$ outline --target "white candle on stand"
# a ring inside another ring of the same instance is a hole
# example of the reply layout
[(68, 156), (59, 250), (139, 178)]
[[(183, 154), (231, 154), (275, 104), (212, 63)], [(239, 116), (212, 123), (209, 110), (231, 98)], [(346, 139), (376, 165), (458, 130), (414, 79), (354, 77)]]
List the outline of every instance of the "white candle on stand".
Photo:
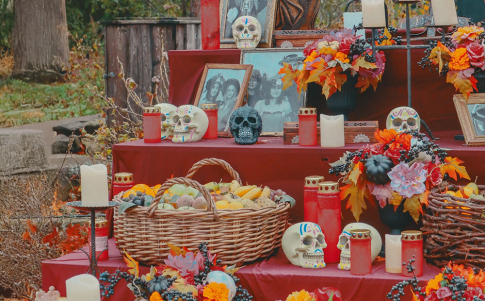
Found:
[(434, 20), (434, 24), (437, 26), (447, 26), (454, 25), (458, 24), (458, 20), (455, 5), (455, 0), (431, 0), (432, 4), (432, 8)]
[(93, 276), (89, 274), (81, 274), (66, 280), (66, 293), (68, 301), (101, 301), (100, 292), (100, 285), (98, 280)]
[(368, 28), (382, 28), (386, 27), (385, 14), (384, 0), (362, 0), (363, 27)]
[(401, 235), (395, 235), (385, 234), (385, 260), (386, 272), (391, 273), (401, 273), (402, 265), (401, 252), (402, 254), (401, 247)]
[(331, 116), (320, 114), (320, 129), (321, 147), (342, 147), (345, 145), (344, 126), (344, 115)]
[(80, 169), (81, 173), (81, 194), (82, 206), (93, 207), (103, 207), (109, 205), (108, 186), (107, 175), (107, 170), (106, 165), (100, 164), (89, 166), (81, 165)]

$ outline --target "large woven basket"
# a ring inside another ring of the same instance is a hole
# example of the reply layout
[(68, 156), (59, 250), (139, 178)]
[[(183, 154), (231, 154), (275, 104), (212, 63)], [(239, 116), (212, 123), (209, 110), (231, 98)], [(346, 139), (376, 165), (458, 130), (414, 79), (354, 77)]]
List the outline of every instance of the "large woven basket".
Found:
[[(424, 256), (432, 263), (441, 267), (447, 264), (450, 260), (457, 264), (463, 264), (474, 267), (485, 268), (485, 200), (475, 199), (466, 199), (440, 193), (440, 188), (434, 188), (429, 195), (429, 203), (423, 218), (423, 224), (422, 231), (426, 238), (424, 247), (425, 251)], [(448, 190), (456, 191), (460, 187), (452, 185), (448, 185)], [(478, 187), (482, 195), (485, 186), (479, 185)]]
[[(120, 214), (116, 208), (114, 218), (114, 236), (118, 247), (121, 251), (125, 251), (138, 262), (149, 265), (157, 265), (163, 263), (170, 253), (167, 243), (180, 247), (185, 247), (195, 251), (201, 242), (209, 243), (208, 247), (212, 254), (217, 254), (223, 265), (241, 264), (245, 262), (250, 262), (271, 255), (274, 250), (281, 245), (281, 240), (288, 223), (290, 207), (288, 203), (278, 204), (276, 208), (225, 210), (217, 210), (211, 195), (207, 189), (196, 181), (189, 179), (202, 167), (208, 165), (217, 165), (226, 169), (233, 178), (241, 183), (238, 173), (225, 161), (213, 158), (200, 161), (191, 168), (185, 178), (176, 178), (168, 180), (159, 189), (154, 201), (150, 207), (135, 206)], [(165, 190), (175, 184), (184, 184), (194, 188), (201, 192), (208, 204), (207, 210), (176, 210), (158, 209), (158, 204)], [(114, 201), (121, 202), (122, 192), (115, 197)]]

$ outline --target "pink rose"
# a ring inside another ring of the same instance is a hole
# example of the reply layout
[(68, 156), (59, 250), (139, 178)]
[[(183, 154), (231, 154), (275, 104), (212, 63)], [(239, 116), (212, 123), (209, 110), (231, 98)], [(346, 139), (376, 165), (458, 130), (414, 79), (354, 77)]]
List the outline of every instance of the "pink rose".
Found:
[(484, 47), (478, 43), (474, 42), (469, 44), (466, 47), (467, 53), (469, 57), (470, 61), (470, 64), (475, 67), (482, 68), (480, 69), (485, 70), (485, 54)]
[(444, 299), (451, 296), (452, 294), (451, 290), (447, 287), (440, 287), (436, 292), (436, 296), (437, 294), (438, 299)]
[(310, 44), (304, 49), (303, 54), (304, 52), (305, 57), (308, 57), (311, 53), (317, 49), (317, 46), (319, 41), (316, 41)]

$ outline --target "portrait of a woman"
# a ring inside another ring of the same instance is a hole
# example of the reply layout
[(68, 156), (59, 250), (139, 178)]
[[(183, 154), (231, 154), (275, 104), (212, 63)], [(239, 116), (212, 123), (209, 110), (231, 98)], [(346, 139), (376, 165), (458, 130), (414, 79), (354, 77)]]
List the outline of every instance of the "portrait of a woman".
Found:
[(222, 100), (218, 102), (218, 131), (226, 131), (228, 128), (228, 121), (231, 115), (235, 108), (240, 89), (240, 81), (234, 78), (229, 78), (231, 79), (226, 80), (222, 88)]
[(201, 100), (200, 104), (213, 103), (217, 103), (221, 98), (221, 90), (223, 85), (225, 81), (223, 75), (220, 73), (207, 80), (205, 87), (204, 94), (205, 92), (205, 97)]
[(259, 101), (255, 106), (255, 108), (262, 117), (263, 125), (263, 132), (283, 132), (283, 128), (284, 122), (288, 122), (291, 121), (292, 108), (283, 90), (283, 83), (280, 77), (274, 77), (264, 82), (263, 90), (266, 94), (264, 99)]
[(248, 90), (247, 88), (248, 94), (248, 106), (252, 107), (254, 108), (257, 102), (263, 98), (262, 95), (261, 87), (262, 83), (262, 76), (260, 71), (254, 68), (248, 84)]

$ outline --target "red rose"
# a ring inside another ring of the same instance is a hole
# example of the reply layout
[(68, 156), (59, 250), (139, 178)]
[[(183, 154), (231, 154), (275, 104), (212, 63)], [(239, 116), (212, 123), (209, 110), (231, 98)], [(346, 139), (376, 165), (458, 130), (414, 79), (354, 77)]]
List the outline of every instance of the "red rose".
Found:
[(340, 42), (340, 47), (339, 51), (344, 53), (348, 55), (350, 51), (350, 47), (355, 40), (356, 39), (350, 38), (346, 38)]
[(485, 70), (485, 54), (484, 47), (478, 43), (474, 42), (469, 44), (466, 47), (467, 53), (469, 57), (470, 61), (470, 64), (475, 67), (482, 68), (480, 69)]

